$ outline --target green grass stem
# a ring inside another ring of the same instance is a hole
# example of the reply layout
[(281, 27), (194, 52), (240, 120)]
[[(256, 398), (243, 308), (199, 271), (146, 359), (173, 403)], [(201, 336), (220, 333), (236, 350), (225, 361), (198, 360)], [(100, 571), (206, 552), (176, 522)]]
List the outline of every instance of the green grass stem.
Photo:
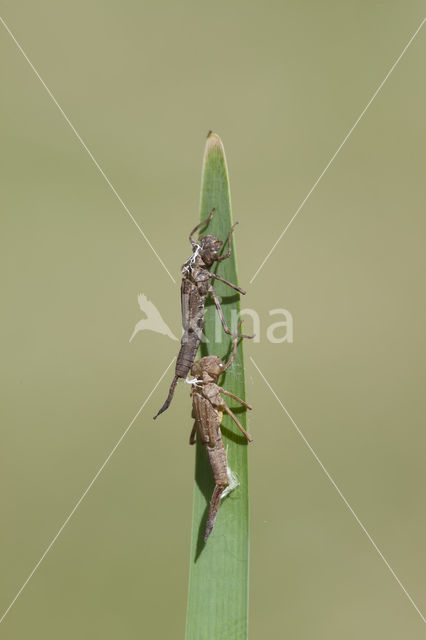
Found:
[[(196, 444), (195, 482), (186, 633), (186, 640), (247, 640), (249, 546), (247, 441), (229, 417), (224, 415), (222, 425), (224, 444), (228, 452), (228, 464), (238, 477), (240, 485), (222, 501), (213, 532), (205, 545), (203, 539), (208, 507), (214, 484), (206, 453), (203, 445)], [(201, 191), (200, 220), (204, 220), (214, 206), (216, 211), (207, 228), (202, 230), (202, 234), (212, 234), (225, 241), (232, 223), (231, 203), (228, 173), (224, 149), (220, 137), (212, 132), (207, 139), (203, 161)], [(223, 332), (213, 301), (209, 300), (205, 316), (205, 334), (209, 343), (201, 345), (201, 355), (213, 354), (225, 359), (230, 355), (233, 340)], [(243, 349), (240, 341), (236, 360), (220, 382), (225, 388), (245, 400), (245, 389)], [(235, 328), (239, 310), (239, 294), (220, 282), (213, 281), (216, 292), (221, 299), (227, 324), (231, 329)], [(233, 238), (231, 258), (219, 263), (215, 273), (237, 285), (237, 276), (235, 243)], [(231, 408), (246, 427), (246, 411), (235, 401), (228, 399)], [(239, 233), (237, 225), (234, 235)]]

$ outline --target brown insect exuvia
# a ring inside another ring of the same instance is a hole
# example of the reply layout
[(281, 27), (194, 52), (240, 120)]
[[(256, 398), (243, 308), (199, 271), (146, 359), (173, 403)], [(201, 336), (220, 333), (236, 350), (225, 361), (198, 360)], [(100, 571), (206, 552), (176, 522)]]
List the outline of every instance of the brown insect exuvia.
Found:
[[(229, 335), (233, 335), (226, 323), (220, 303), (215, 291), (210, 281), (212, 278), (220, 281), (242, 294), (246, 294), (244, 290), (209, 271), (214, 262), (219, 262), (228, 258), (231, 254), (231, 236), (236, 222), (230, 230), (228, 237), (228, 252), (222, 255), (218, 255), (224, 243), (213, 235), (200, 236), (197, 244), (193, 239), (193, 234), (201, 227), (209, 223), (213, 216), (215, 209), (213, 207), (207, 219), (196, 225), (190, 234), (189, 238), (193, 251), (192, 256), (186, 261), (182, 267), (183, 278), (181, 288), (182, 319), (184, 332), (175, 368), (175, 374), (169, 390), (168, 397), (154, 419), (168, 408), (171, 402), (178, 379), (186, 377), (195, 359), (201, 339), (204, 326), (204, 314), (206, 298), (208, 294), (212, 296), (224, 330)], [(237, 337), (253, 337), (241, 335)]]
[(238, 337), (234, 334), (233, 353), (225, 365), (219, 357), (212, 355), (201, 358), (192, 365), (191, 372), (195, 379), (191, 382), (193, 386), (191, 391), (192, 403), (192, 416), (195, 420), (190, 439), (190, 444), (194, 444), (197, 437), (201, 443), (205, 445), (210, 465), (212, 469), (215, 486), (210, 502), (204, 538), (206, 542), (212, 531), (221, 500), (226, 492), (230, 479), (230, 471), (224, 446), (220, 427), (224, 411), (228, 414), (250, 443), (252, 438), (243, 427), (220, 394), (228, 395), (248, 409), (253, 408), (244, 401), (217, 384), (219, 376), (235, 361)]

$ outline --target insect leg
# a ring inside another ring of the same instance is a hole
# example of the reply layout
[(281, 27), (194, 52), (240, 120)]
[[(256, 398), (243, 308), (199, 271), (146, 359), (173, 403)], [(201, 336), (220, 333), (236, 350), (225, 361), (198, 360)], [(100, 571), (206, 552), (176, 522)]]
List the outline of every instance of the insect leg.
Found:
[(214, 289), (211, 285), (208, 291), (212, 296), (224, 330), (226, 334), (239, 338), (252, 338), (253, 336), (242, 334), (236, 334), (230, 331), (226, 323), (221, 305)]
[(210, 277), (211, 277), (222, 282), (237, 291), (243, 295), (245, 295), (246, 291), (239, 287), (233, 284), (217, 275), (213, 273), (210, 273)]
[(232, 398), (237, 401), (245, 407), (250, 410), (253, 408), (247, 403), (235, 395), (225, 389), (224, 389), (221, 387), (219, 387), (220, 392)]
[(194, 241), (192, 237), (195, 232), (201, 227), (207, 224), (211, 221), (212, 218), (216, 208), (214, 207), (213, 207), (207, 219), (201, 222), (194, 227), (189, 236), (189, 240), (192, 246), (194, 243)]
[(227, 242), (228, 246), (228, 250), (226, 254), (224, 254), (217, 259), (218, 262), (222, 261), (230, 257), (231, 253), (231, 239), (232, 233), (235, 227), (238, 223), (239, 222), (235, 222), (233, 226), (231, 228), (228, 235)]
[(192, 445), (196, 443), (196, 442), (197, 422), (195, 421), (190, 435), (189, 444)]
[(225, 410), (245, 436), (249, 442), (252, 442), (253, 440), (252, 436), (247, 432), (230, 409), (224, 401), (224, 408)]
[(234, 335), (233, 346), (233, 351), (231, 356), (227, 363), (223, 366), (222, 372), (226, 371), (234, 361), (235, 361), (237, 352), (238, 334), (238, 328), (241, 326), (242, 322), (241, 319)]

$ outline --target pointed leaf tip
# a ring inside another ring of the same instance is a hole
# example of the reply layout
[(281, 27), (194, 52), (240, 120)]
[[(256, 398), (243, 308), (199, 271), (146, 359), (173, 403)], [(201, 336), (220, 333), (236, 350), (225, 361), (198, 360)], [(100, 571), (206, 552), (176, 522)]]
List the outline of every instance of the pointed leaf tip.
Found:
[(210, 131), (207, 137), (206, 146), (206, 153), (216, 148), (219, 148), (224, 154), (224, 149), (223, 144), (219, 135), (211, 131)]

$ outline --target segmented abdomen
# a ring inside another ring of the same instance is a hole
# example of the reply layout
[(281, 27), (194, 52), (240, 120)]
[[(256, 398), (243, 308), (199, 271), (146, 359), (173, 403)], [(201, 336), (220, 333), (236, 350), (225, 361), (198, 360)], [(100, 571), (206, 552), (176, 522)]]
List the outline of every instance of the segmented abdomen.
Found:
[(227, 470), (227, 457), (222, 438), (222, 434), (220, 428), (223, 414), (212, 405), (210, 401), (201, 394), (196, 391), (193, 394), (193, 411), (199, 440), (206, 448), (215, 483), (224, 486), (228, 485)]
[(181, 299), (182, 321), (184, 332), (181, 341), (181, 347), (177, 359), (175, 372), (177, 376), (185, 379), (195, 359), (201, 338), (204, 325), (204, 316), (205, 296), (200, 295), (196, 285), (189, 280), (183, 279), (181, 287)]

